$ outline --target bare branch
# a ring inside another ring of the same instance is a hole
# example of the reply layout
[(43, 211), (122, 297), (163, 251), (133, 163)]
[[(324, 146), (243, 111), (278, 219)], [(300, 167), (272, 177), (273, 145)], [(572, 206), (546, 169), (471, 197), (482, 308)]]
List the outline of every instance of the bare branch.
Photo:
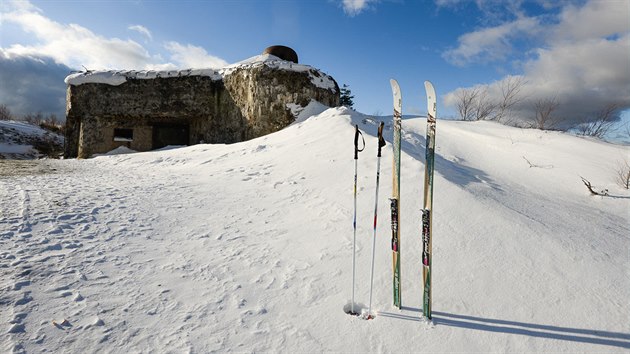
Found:
[(600, 191), (599, 192), (595, 190), (590, 182), (584, 178), (580, 176), (580, 177), (587, 188), (592, 195), (604, 196), (608, 196), (608, 191), (607, 189)]
[(630, 189), (630, 164), (627, 160), (623, 160), (625, 161), (620, 162), (616, 170), (616, 181), (621, 187), (626, 189)]
[(613, 130), (614, 123), (614, 119), (619, 111), (620, 107), (617, 103), (611, 103), (606, 106), (596, 114), (595, 119), (589, 122), (585, 122), (578, 127), (578, 134), (585, 136), (589, 136), (599, 138), (603, 138), (607, 134)]
[(527, 81), (521, 76), (509, 76), (501, 82), (501, 89), (502, 97), (501, 101), (497, 106), (497, 113), (495, 117), (496, 120), (501, 123), (504, 119), (508, 119), (513, 107), (524, 100), (524, 97), (520, 94)]
[(491, 118), (496, 109), (496, 105), (491, 101), (489, 97), (487, 88), (483, 88), (485, 89), (479, 91), (475, 104), (474, 115), (474, 120), (486, 120)]
[(470, 88), (468, 89), (461, 89), (457, 90), (456, 94), (457, 100), (457, 109), (461, 119), (466, 121), (474, 119), (474, 105), (478, 95), (479, 95), (479, 88)]
[(0, 120), (12, 120), (13, 118), (13, 116), (10, 110), (7, 105), (3, 104), (0, 104)]
[(525, 156), (522, 156), (523, 159), (529, 164), (530, 168), (536, 168), (551, 169), (555, 166), (551, 165), (540, 165), (531, 163)]

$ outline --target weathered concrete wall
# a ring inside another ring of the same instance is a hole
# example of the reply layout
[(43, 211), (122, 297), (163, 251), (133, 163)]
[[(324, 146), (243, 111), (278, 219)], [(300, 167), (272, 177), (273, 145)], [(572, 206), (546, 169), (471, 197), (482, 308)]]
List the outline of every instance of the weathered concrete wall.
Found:
[[(293, 122), (294, 118), (286, 105), (290, 103), (298, 104), (304, 107), (313, 99), (331, 107), (339, 106), (339, 94), (334, 94), (329, 90), (315, 86), (311, 81), (307, 73), (284, 70), (277, 70), (264, 65), (245, 69), (238, 69), (224, 78), (225, 87), (247, 121), (247, 128), (245, 134), (245, 139), (250, 139), (277, 131), (287, 126)], [(339, 92), (338, 86), (334, 92)]]
[[(87, 83), (79, 85), (69, 85), (67, 99), (67, 118), (66, 157), (86, 158), (93, 154), (107, 152), (122, 144), (138, 151), (146, 151), (152, 148), (153, 127), (157, 124), (180, 124), (189, 127), (189, 142), (193, 144), (201, 142), (210, 143), (234, 143), (274, 132), (287, 126), (295, 120), (285, 104), (294, 103), (306, 106), (312, 98), (330, 106), (339, 105), (339, 86), (331, 90), (318, 87), (312, 83), (307, 73), (270, 68), (264, 64), (256, 67), (240, 68), (218, 80), (205, 76), (188, 76), (150, 79), (129, 79), (118, 86), (96, 83)], [(113, 142), (114, 128), (128, 128), (134, 130), (133, 142)]]

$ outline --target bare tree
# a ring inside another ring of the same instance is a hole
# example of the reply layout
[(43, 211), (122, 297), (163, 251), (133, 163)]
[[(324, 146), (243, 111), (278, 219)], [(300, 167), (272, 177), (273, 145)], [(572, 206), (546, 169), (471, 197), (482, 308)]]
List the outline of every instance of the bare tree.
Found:
[(46, 121), (51, 125), (56, 126), (60, 125), (59, 124), (59, 121), (57, 117), (54, 113), (50, 113)]
[(38, 125), (42, 128), (59, 134), (63, 134), (65, 128), (63, 124), (59, 121), (57, 117), (54, 113), (50, 113), (47, 117), (47, 118), (41, 121)]
[(0, 104), (0, 120), (12, 120), (13, 118), (9, 108), (4, 104)]
[(533, 127), (539, 129), (543, 130), (552, 129), (556, 126), (559, 121), (553, 114), (556, 109), (558, 108), (559, 104), (557, 97), (551, 98), (541, 98), (533, 103), (535, 114), (533, 125)]
[(487, 87), (483, 89), (478, 89), (478, 94), (476, 95), (476, 99), (474, 103), (474, 120), (487, 120), (492, 118), (497, 106), (493, 103), (488, 94), (488, 90)]
[(619, 111), (620, 107), (617, 103), (609, 104), (596, 114), (595, 119), (589, 122), (585, 122), (578, 127), (578, 134), (585, 136), (589, 136), (599, 138), (603, 138), (606, 134), (610, 132), (615, 124), (614, 119)]
[(526, 82), (526, 80), (521, 76), (508, 76), (507, 78), (501, 81), (501, 100), (497, 105), (495, 119), (497, 122), (504, 123), (504, 119), (510, 120), (510, 114), (515, 105), (525, 100), (521, 93)]
[(42, 113), (40, 112), (38, 112), (34, 114), (33, 113), (29, 113), (25, 115), (23, 120), (24, 120), (29, 123), (32, 124), (38, 125), (44, 121), (44, 117)]
[(630, 164), (627, 159), (622, 162), (620, 162), (616, 170), (616, 182), (622, 187), (626, 189), (630, 189)]
[(475, 115), (474, 106), (475, 108), (475, 103), (479, 94), (479, 88), (469, 88), (467, 89), (458, 89), (456, 92), (457, 103), (456, 106), (461, 119), (465, 121), (474, 120)]

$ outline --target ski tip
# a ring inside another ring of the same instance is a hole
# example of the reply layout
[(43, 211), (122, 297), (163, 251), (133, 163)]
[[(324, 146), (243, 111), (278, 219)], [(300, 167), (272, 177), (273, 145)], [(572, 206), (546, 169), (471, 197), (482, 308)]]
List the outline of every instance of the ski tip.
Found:
[(436, 95), (435, 90), (431, 82), (427, 80), (424, 83), (427, 99), (427, 107), (428, 115), (432, 117), (434, 120), (436, 117)]
[(399, 122), (402, 118), (402, 96), (398, 82), (394, 79), (390, 79), (390, 83), (392, 91), (393, 99), (394, 120)]
[(390, 79), (390, 83), (393, 95), (394, 103), (393, 101), (394, 107), (398, 107), (398, 110), (400, 110), (401, 102), (402, 98), (400, 88), (398, 82), (394, 79)]

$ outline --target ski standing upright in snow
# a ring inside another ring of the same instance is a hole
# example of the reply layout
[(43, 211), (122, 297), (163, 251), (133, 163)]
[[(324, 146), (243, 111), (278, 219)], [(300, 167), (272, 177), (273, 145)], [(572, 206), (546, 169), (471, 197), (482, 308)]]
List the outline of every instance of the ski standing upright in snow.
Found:
[(432, 294), (431, 282), (432, 244), (433, 187), (435, 142), (436, 128), (436, 97), (434, 88), (430, 81), (424, 81), (427, 99), (427, 108), (428, 112), (427, 117), (425, 174), (424, 183), (424, 203), (422, 213), (422, 226), (423, 248), (422, 254), (423, 270), (424, 295), (423, 304), (423, 314), (426, 319), (431, 320), (432, 316), (431, 310)]
[[(362, 134), (359, 129), (358, 125), (355, 125), (354, 148), (354, 188), (353, 192), (354, 196), (354, 205), (353, 228), (353, 236), (352, 271), (352, 295), (350, 313), (351, 315), (355, 315), (359, 314), (356, 312), (354, 307), (355, 303), (355, 286), (356, 252), (356, 226), (357, 204), (357, 175), (358, 153), (363, 151), (365, 147), (365, 141)], [(359, 135), (361, 138), (363, 147), (359, 150)]]
[(393, 304), (400, 309), (402, 307), (401, 296), (401, 276), (400, 272), (401, 268), (400, 261), (400, 157), (401, 151), (402, 97), (399, 85), (396, 80), (392, 79), (390, 80), (393, 96), (393, 174), (393, 185), (392, 198), (390, 199), (391, 213), (392, 239), (391, 243), (393, 258)]
[(381, 150), (386, 144), (382, 134), (384, 125), (382, 121), (378, 128), (378, 145), (377, 164), (376, 183), (375, 202), (374, 217), (373, 240), (373, 248), (371, 265), (370, 286), (369, 301), (369, 305), (367, 314), (363, 314), (365, 319), (373, 319), (371, 308), (373, 288), (374, 269), (375, 257), (375, 245), (377, 225), (378, 196), (379, 189), (380, 171), (380, 166)]

